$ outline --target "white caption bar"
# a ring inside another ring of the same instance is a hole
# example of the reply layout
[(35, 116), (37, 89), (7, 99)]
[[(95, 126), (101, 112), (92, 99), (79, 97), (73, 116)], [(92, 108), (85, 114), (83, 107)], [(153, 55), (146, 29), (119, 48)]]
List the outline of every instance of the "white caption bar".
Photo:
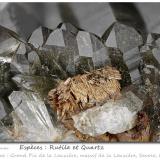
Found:
[(26, 159), (35, 160), (49, 159), (50, 160), (54, 159), (59, 160), (63, 158), (63, 160), (82, 160), (80, 159), (86, 160), (93, 159), (98, 160), (96, 159), (105, 160), (146, 160), (158, 160), (160, 159), (160, 155), (159, 144), (81, 144), (83, 143), (75, 144), (51, 144), (53, 143), (43, 144), (36, 143), (30, 144), (28, 143), (24, 144), (20, 143), (22, 144), (0, 144), (0, 159), (7, 160), (22, 160)]

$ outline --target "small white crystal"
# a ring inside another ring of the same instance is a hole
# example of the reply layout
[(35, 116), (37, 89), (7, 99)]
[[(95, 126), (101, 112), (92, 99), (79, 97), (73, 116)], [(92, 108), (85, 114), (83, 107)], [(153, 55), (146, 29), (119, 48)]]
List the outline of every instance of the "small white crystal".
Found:
[(137, 117), (137, 112), (141, 110), (143, 102), (131, 92), (127, 92), (124, 98), (115, 101), (111, 100), (106, 103), (102, 106), (92, 108), (73, 116), (72, 117), (74, 121), (74, 125), (78, 130), (84, 134), (87, 134), (91, 136), (97, 136), (105, 133), (108, 132), (112, 134), (122, 133), (123, 132), (131, 129), (135, 126), (135, 122)]

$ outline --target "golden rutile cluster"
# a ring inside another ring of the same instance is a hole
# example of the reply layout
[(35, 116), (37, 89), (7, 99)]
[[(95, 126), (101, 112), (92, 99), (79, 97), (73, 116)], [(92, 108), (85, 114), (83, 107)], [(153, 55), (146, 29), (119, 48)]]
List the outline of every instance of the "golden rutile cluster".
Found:
[[(61, 82), (60, 83), (57, 88), (50, 91), (48, 95), (49, 102), (54, 111), (57, 113), (58, 120), (62, 122), (67, 129), (75, 131), (75, 134), (80, 140), (88, 142), (112, 141), (123, 141), (124, 137), (126, 137), (130, 136), (134, 133), (135, 129), (133, 129), (128, 133), (126, 132), (118, 135), (114, 135), (106, 134), (95, 137), (92, 137), (88, 135), (83, 134), (77, 130), (74, 126), (73, 120), (72, 119), (72, 115), (78, 114), (80, 112), (88, 109), (89, 108), (104, 104), (107, 100), (112, 99), (117, 99), (121, 96), (120, 91), (121, 87), (120, 86), (119, 80), (121, 80), (121, 76), (119, 72), (119, 71), (112, 67), (106, 67), (90, 72), (88, 72), (82, 75), (78, 75)], [(146, 128), (144, 127), (145, 128), (138, 130), (140, 135), (135, 138), (143, 137), (142, 132), (145, 132), (146, 135)], [(132, 135), (132, 137), (130, 140), (134, 139)], [(148, 125), (148, 121), (146, 121), (146, 122)]]
[(72, 115), (76, 114), (82, 111), (95, 106), (98, 104), (102, 103), (109, 99), (116, 99), (120, 94), (120, 85), (118, 81), (118, 80), (122, 79), (121, 78), (120, 72), (115, 69), (111, 67), (108, 67), (100, 69), (81, 75), (78, 75), (72, 78), (68, 78), (65, 82), (61, 82), (57, 88), (50, 91), (48, 97), (51, 104), (51, 105), (56, 112), (57, 110), (58, 119), (62, 121), (65, 120), (70, 119)]

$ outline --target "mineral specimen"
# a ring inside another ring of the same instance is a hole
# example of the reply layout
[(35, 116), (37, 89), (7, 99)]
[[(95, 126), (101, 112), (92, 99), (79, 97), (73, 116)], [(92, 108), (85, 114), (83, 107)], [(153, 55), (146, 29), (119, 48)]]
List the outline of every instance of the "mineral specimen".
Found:
[(18, 48), (18, 49), (14, 54), (12, 58), (10, 66), (11, 66), (11, 70), (15, 72), (20, 73), (29, 74), (29, 70), (30, 68), (29, 63), (26, 56), (26, 50), (25, 45), (21, 43)]
[[(39, 27), (32, 33), (26, 42), (18, 37), (15, 33), (0, 26), (0, 121), (0, 141), (34, 141), (77, 142), (81, 141), (90, 142), (114, 142), (112, 141), (129, 142), (158, 141), (160, 116), (160, 70), (160, 58), (159, 54), (160, 46), (160, 35), (150, 33), (147, 38), (146, 44), (142, 46), (143, 42), (141, 35), (132, 27), (116, 22), (106, 31), (102, 39), (94, 34), (78, 28), (69, 23), (62, 23), (58, 25), (56, 29), (49, 29), (45, 27)], [(51, 108), (49, 106), (46, 95), (47, 95)], [(134, 89), (134, 83), (138, 84)]]
[(105, 41), (106, 46), (115, 48), (119, 48), (123, 53), (128, 51), (143, 44), (143, 41), (141, 36), (135, 29), (131, 27), (118, 22), (116, 22), (112, 24), (104, 34), (102, 37)]
[(46, 107), (44, 103), (40, 97), (37, 94), (30, 92), (14, 91), (9, 97), (10, 102), (14, 108), (15, 112), (22, 124), (21, 132), (25, 131), (23, 137), (19, 137), (20, 140), (25, 141), (53, 141), (56, 137), (57, 133), (51, 121)]
[(116, 99), (120, 94), (120, 85), (118, 81), (118, 80), (122, 79), (119, 73), (116, 69), (110, 67), (106, 67), (106, 68), (99, 69), (92, 72), (81, 75), (78, 75), (72, 78), (69, 78), (65, 81), (60, 83), (58, 87), (55, 89), (50, 91), (48, 96), (50, 103), (53, 108), (57, 113), (58, 117), (58, 119), (62, 121), (72, 117), (71, 116), (71, 115), (76, 114), (83, 110), (85, 110), (98, 104), (104, 102), (109, 99)]
[[(145, 113), (143, 114), (146, 120), (146, 124), (143, 124), (143, 116), (140, 116), (140, 112), (143, 108), (143, 100), (140, 100), (135, 94), (130, 91), (125, 91), (122, 96), (120, 92), (120, 86), (118, 82), (121, 78), (119, 72), (113, 68), (109, 67), (104, 68), (100, 69), (84, 74), (75, 76), (66, 80), (61, 82), (56, 89), (51, 90), (48, 95), (49, 102), (54, 111), (57, 112), (58, 120), (70, 131), (72, 130), (78, 139), (82, 141), (89, 142), (121, 141), (126, 141), (122, 138), (128, 135), (128, 141), (149, 141), (150, 133), (150, 126), (148, 121), (148, 117)], [(111, 82), (110, 84), (106, 83), (107, 79)], [(114, 81), (117, 83), (115, 84), (110, 81)], [(103, 88), (100, 88), (102, 84)]]
[(146, 45), (151, 46), (156, 46), (156, 42), (158, 38), (159, 39), (160, 38), (160, 34), (151, 33), (149, 34), (148, 34), (147, 38)]
[(16, 75), (11, 79), (18, 85), (16, 86), (22, 89), (33, 90), (33, 86), (34, 86), (36, 82), (35, 83), (34, 77), (25, 75), (18, 74)]
[(149, 119), (146, 113), (144, 112), (140, 112), (138, 115), (138, 117), (136, 125), (133, 129), (122, 133), (117, 134), (116, 136), (118, 140), (118, 141), (123, 142), (149, 142), (151, 137)]
[[(43, 46), (39, 48), (37, 52), (38, 52), (41, 57), (40, 60), (41, 58), (42, 65), (47, 66), (49, 71), (49, 74), (56, 75), (62, 79), (66, 79), (69, 76), (73, 76), (73, 75), (81, 73), (85, 73), (85, 71), (90, 71), (94, 69), (102, 67), (110, 64), (110, 60), (107, 49), (103, 43), (102, 42), (100, 38), (93, 34), (88, 32), (79, 30), (75, 27), (68, 23), (62, 23), (54, 30), (50, 33), (46, 41)], [(64, 26), (66, 26), (65, 28), (64, 30)]]
[(64, 41), (63, 34), (62, 30), (58, 29), (57, 29), (53, 31), (50, 35), (46, 42), (46, 45), (52, 45), (61, 47), (65, 47), (65, 42)]
[(36, 29), (32, 34), (29, 39), (28, 43), (34, 44), (32, 45), (37, 48), (43, 45), (44, 41), (43, 43), (44, 40), (43, 39), (42, 27), (40, 27)]
[(10, 113), (10, 109), (8, 105), (4, 99), (0, 98), (0, 120), (2, 120), (6, 115)]
[(58, 26), (58, 28), (63, 29), (61, 30), (67, 31), (67, 30), (74, 34), (77, 34), (78, 33), (78, 29), (73, 25), (72, 24), (67, 22), (68, 23), (60, 23)]
[(73, 116), (72, 117), (74, 121), (74, 127), (80, 131), (81, 133), (90, 135), (91, 136), (96, 136), (101, 135), (107, 132), (113, 134), (121, 133), (128, 130), (132, 129), (135, 125), (137, 113), (139, 111), (142, 109), (143, 102), (131, 92), (126, 92), (126, 97), (119, 100), (114, 100), (116, 101), (110, 100), (106, 102), (106, 103), (101, 106), (99, 106), (92, 108)]
[(0, 43), (0, 56), (8, 56), (15, 51), (20, 43), (18, 39), (18, 35), (12, 31), (1, 26), (0, 27), (0, 38), (1, 36)]
[(142, 45), (143, 43), (143, 41), (141, 35), (133, 28), (129, 26), (117, 22), (113, 24), (112, 24), (104, 34), (102, 37), (104, 40), (107, 47), (117, 48), (118, 49), (122, 52), (123, 56), (123, 60), (126, 65), (128, 68), (130, 75), (132, 83), (140, 84), (141, 82), (141, 76), (138, 69), (141, 58), (140, 56), (139, 49), (138, 47)]
[(158, 62), (160, 68), (160, 49), (154, 48), (152, 51), (154, 57), (157, 62)]
[(140, 52), (139, 53), (139, 48), (137, 47), (134, 48), (128, 51), (123, 54), (123, 59), (128, 68), (130, 74), (131, 80), (133, 84), (140, 84), (141, 82), (141, 76), (139, 71), (139, 67), (142, 59)]
[(94, 137), (92, 136), (86, 135), (88, 134), (83, 134), (77, 130), (75, 132), (76, 136), (82, 141), (87, 142), (146, 142), (150, 141), (151, 135), (150, 131), (151, 132), (150, 128), (149, 119), (146, 113), (144, 112), (140, 112), (137, 114), (137, 118), (136, 125), (133, 129), (117, 134), (112, 134), (106, 133), (99, 136)]
[(120, 81), (121, 86), (122, 88), (131, 84), (131, 78), (129, 72), (129, 70), (123, 59), (123, 54), (119, 49), (113, 48), (109, 48), (109, 54), (111, 61), (112, 66), (116, 68), (118, 70), (119, 70), (120, 73), (122, 78)]

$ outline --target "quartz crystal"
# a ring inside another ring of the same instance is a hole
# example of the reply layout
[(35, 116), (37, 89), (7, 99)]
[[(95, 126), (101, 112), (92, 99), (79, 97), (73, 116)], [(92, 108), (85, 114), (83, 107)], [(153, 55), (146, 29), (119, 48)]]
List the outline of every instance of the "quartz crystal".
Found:
[(67, 31), (67, 30), (74, 34), (77, 34), (78, 33), (78, 29), (70, 23), (60, 23), (58, 26), (58, 28), (63, 29), (61, 30)]
[[(0, 56), (9, 56), (9, 54), (13, 53), (17, 48), (20, 42), (18, 40), (18, 36), (13, 32), (12, 31), (1, 26), (0, 27), (0, 38), (1, 36), (0, 41)], [(15, 38), (16, 36), (17, 38), (17, 39)], [(13, 35), (15, 36), (12, 36)]]
[(40, 27), (36, 29), (32, 34), (28, 42), (29, 43), (33, 44), (35, 48), (36, 47), (37, 48), (43, 45), (44, 41), (43, 43), (44, 40), (43, 39), (42, 27)]
[(34, 77), (32, 76), (26, 76), (24, 75), (19, 74), (15, 75), (12, 79), (17, 85), (18, 87), (22, 89), (23, 88), (29, 90), (33, 90), (33, 87), (35, 84), (36, 83)]
[(141, 76), (138, 69), (141, 58), (139, 51), (139, 45), (140, 47), (143, 43), (143, 41), (141, 35), (132, 27), (117, 22), (113, 24), (112, 24), (104, 34), (102, 37), (102, 40), (103, 38), (105, 42), (105, 46), (119, 49), (122, 52), (123, 56), (123, 60), (126, 65), (128, 68), (130, 75), (132, 84), (133, 83), (140, 84), (141, 82)]
[(32, 44), (35, 48), (38, 48), (42, 46), (46, 41), (48, 37), (52, 31), (51, 29), (44, 27), (41, 26), (39, 27), (33, 31), (33, 32), (30, 36), (28, 42), (28, 43)]
[(123, 59), (123, 54), (119, 49), (113, 48), (109, 48), (109, 54), (111, 61), (112, 66), (116, 68), (118, 70), (119, 70), (122, 77), (122, 79), (120, 81), (122, 87), (127, 86), (131, 84), (131, 78), (129, 72), (129, 70)]
[(148, 33), (146, 44), (149, 46), (153, 46), (157, 43), (155, 43), (158, 38), (160, 38), (160, 35), (159, 34), (151, 33), (149, 35)]
[(61, 47), (65, 47), (65, 42), (64, 41), (63, 34), (62, 30), (58, 29), (57, 29), (52, 32), (47, 40), (46, 45), (52, 45)]
[[(160, 133), (160, 64), (160, 34), (150, 33), (146, 39), (142, 39), (142, 35), (133, 27), (117, 22), (111, 18), (108, 24), (110, 27), (105, 26), (106, 31), (101, 38), (90, 32), (76, 27), (69, 23), (61, 23), (55, 28), (49, 28), (40, 26), (32, 32), (26, 41), (10, 30), (0, 26), (0, 141), (35, 141), (40, 142), (44, 141), (57, 142), (61, 142), (98, 141), (117, 141), (134, 140), (134, 136), (138, 136), (137, 140), (147, 137), (145, 141), (149, 141), (151, 128), (152, 141), (158, 141)], [(108, 65), (108, 71), (106, 76), (102, 70)], [(48, 107), (47, 94), (49, 99), (52, 109)]]
[(123, 24), (118, 22), (114, 22), (116, 23), (112, 24), (104, 34), (102, 37), (105, 41), (106, 46), (108, 47), (119, 48), (123, 53), (128, 51), (143, 44), (143, 41), (141, 36), (134, 28)]
[(26, 141), (53, 141), (56, 136), (54, 135), (57, 134), (50, 119), (48, 112), (44, 103), (38, 95), (31, 92), (13, 91), (11, 95), (9, 97), (10, 102), (14, 108), (15, 112), (22, 123), (22, 126), (25, 131), (24, 135), (25, 134), (28, 134), (23, 137), (22, 136), (22, 140)]
[(143, 102), (131, 92), (126, 92), (126, 97), (119, 100), (114, 100), (116, 101), (111, 100), (101, 106), (92, 108), (73, 116), (72, 117), (74, 121), (74, 125), (78, 130), (84, 134), (87, 134), (91, 136), (97, 136), (103, 134), (107, 132), (114, 134), (120, 133), (131, 129), (135, 126), (137, 112), (141, 110), (142, 108)]
[(158, 62), (158, 63), (160, 67), (160, 47), (159, 49), (155, 48), (152, 50), (152, 52), (154, 57), (157, 62)]
[(38, 55), (35, 51), (32, 51), (27, 54), (28, 56), (28, 60), (30, 64), (34, 65), (35, 64), (39, 64), (40, 65), (41, 64), (40, 59)]
[[(141, 67), (141, 73), (145, 91), (144, 95), (148, 96), (148, 98), (145, 103), (146, 112), (148, 113), (150, 119), (150, 123), (152, 132), (152, 141), (157, 141), (159, 136), (160, 129), (160, 117), (159, 119), (160, 111), (160, 88), (160, 68), (159, 45), (158, 43), (160, 36), (159, 34), (152, 34), (152, 33), (148, 35), (148, 36), (146, 44), (143, 46), (149, 46), (149, 48), (140, 53), (142, 54), (143, 59)], [(150, 42), (149, 40), (150, 38)]]
[(16, 52), (14, 54), (12, 58), (10, 66), (11, 66), (11, 70), (15, 72), (20, 73), (29, 74), (29, 63), (26, 57), (26, 48), (24, 44), (22, 43), (21, 43), (18, 48)]
[[(53, 74), (57, 75), (63, 79), (70, 75), (74, 75), (78, 73), (83, 73), (86, 71), (90, 71), (94, 69), (94, 68), (98, 68), (111, 63), (110, 62), (110, 61), (107, 49), (100, 39), (95, 35), (91, 33), (84, 31), (79, 30), (75, 27), (70, 24), (66, 23), (68, 24), (60, 24), (56, 29), (51, 32), (48, 38), (42, 48), (39, 49), (40, 54), (42, 57), (43, 64), (48, 67), (49, 71), (52, 75)], [(55, 59), (53, 61), (49, 60), (49, 58)]]
[(0, 120), (2, 120), (9, 112), (10, 114), (10, 109), (8, 105), (5, 100), (1, 98), (0, 101)]

